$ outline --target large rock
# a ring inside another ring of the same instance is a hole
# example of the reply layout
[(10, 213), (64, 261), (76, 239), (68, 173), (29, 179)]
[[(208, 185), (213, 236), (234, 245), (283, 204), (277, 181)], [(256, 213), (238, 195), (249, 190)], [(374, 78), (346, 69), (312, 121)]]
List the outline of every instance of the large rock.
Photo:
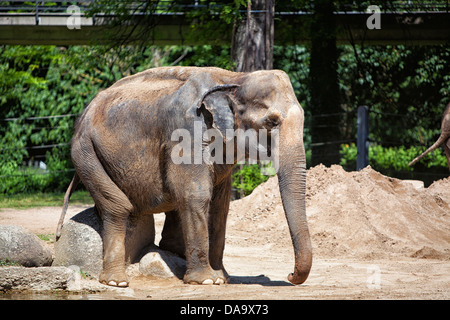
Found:
[(2, 225), (0, 228), (0, 260), (7, 260), (14, 262), (26, 267), (38, 267), (51, 265), (52, 261), (52, 253), (45, 243), (30, 231), (19, 226), (7, 225)]
[(66, 290), (71, 288), (73, 282), (77, 280), (74, 276), (74, 271), (65, 267), (44, 267), (34, 268), (12, 267), (4, 267), (0, 269), (0, 291), (15, 290), (33, 290), (40, 291), (59, 290), (57, 289)]
[[(66, 266), (75, 265), (79, 266), (81, 270), (96, 278), (98, 278), (102, 270), (103, 248), (103, 244), (101, 235), (103, 230), (103, 223), (93, 206), (76, 215), (64, 224), (62, 229), (61, 236), (55, 244), (55, 255), (54, 266)], [(128, 263), (134, 263), (139, 261), (142, 249), (150, 244), (154, 244), (155, 232), (153, 215), (142, 215), (137, 217), (131, 217), (128, 222), (126, 241), (125, 245), (126, 249), (126, 258)]]
[(102, 269), (103, 249), (101, 234), (102, 226), (102, 222), (96, 213), (93, 206), (74, 216), (63, 225), (61, 235), (55, 244), (55, 259), (52, 266), (68, 266), (75, 265), (79, 266), (82, 271), (87, 273), (92, 276), (98, 278)]
[(147, 248), (147, 252), (140, 261), (139, 266), (139, 271), (144, 275), (150, 275), (159, 278), (167, 278), (176, 277), (182, 279), (185, 273), (186, 269), (186, 263), (185, 259), (181, 258), (173, 253), (160, 249), (157, 246), (153, 245)]

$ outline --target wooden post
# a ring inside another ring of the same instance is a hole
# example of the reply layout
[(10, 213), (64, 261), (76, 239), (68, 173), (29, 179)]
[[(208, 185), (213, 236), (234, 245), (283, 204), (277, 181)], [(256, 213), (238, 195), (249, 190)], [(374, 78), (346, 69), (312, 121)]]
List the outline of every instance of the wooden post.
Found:
[(369, 149), (369, 115), (367, 106), (359, 106), (357, 112), (357, 159), (356, 170), (359, 171), (366, 167), (369, 163), (368, 151)]

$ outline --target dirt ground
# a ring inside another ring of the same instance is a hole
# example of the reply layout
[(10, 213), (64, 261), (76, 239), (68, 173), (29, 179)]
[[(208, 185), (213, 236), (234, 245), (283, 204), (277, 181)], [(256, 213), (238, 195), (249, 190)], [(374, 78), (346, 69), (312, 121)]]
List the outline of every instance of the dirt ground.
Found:
[[(128, 289), (119, 289), (99, 295), (86, 295), (90, 299), (110, 298), (129, 299), (297, 299), (450, 299), (450, 178), (438, 180), (426, 189), (415, 182), (398, 180), (384, 176), (369, 167), (359, 172), (346, 172), (339, 166), (326, 167), (319, 165), (307, 171), (307, 212), (313, 247), (313, 265), (309, 278), (303, 285), (293, 286), (287, 280), (287, 274), (293, 271), (294, 263), (292, 245), (278, 189), (278, 182), (276, 177), (270, 179), (246, 198), (232, 202), (228, 221), (224, 264), (231, 277), (229, 284), (217, 286), (184, 285), (181, 280), (175, 279), (164, 280), (141, 276), (133, 278)], [(5, 209), (0, 211), (0, 224), (11, 224), (20, 225), (38, 234), (54, 233), (60, 213), (60, 207), (48, 207), (25, 210)], [(155, 215), (158, 243), (165, 215)], [(89, 206), (70, 206), (67, 219)]]

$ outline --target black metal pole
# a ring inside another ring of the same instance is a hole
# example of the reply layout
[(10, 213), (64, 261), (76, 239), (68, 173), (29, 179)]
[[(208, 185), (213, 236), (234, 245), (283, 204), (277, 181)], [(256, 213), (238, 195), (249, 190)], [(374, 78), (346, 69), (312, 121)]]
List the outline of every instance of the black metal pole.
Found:
[(39, 25), (39, 7), (38, 0), (36, 0), (35, 3), (35, 24), (38, 25)]
[(364, 168), (369, 164), (368, 149), (369, 151), (369, 115), (367, 106), (359, 106), (357, 113), (357, 159), (356, 170), (359, 171)]

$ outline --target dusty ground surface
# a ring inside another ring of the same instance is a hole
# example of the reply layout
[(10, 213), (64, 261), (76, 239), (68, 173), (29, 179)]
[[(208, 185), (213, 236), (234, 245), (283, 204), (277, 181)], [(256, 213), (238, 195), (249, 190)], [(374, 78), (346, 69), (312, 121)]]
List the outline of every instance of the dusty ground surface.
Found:
[[(95, 294), (86, 294), (84, 298), (157, 299), (351, 299), (450, 299), (450, 178), (437, 181), (428, 188), (418, 187), (412, 183), (386, 177), (369, 168), (356, 172), (346, 172), (339, 166), (326, 167), (318, 166), (307, 171), (307, 211), (313, 247), (314, 260), (309, 278), (303, 285), (293, 286), (286, 279), (294, 266), (292, 246), (279, 194), (277, 178), (272, 178), (244, 199), (232, 202), (228, 222), (224, 263), (231, 277), (230, 284), (218, 286), (186, 285), (179, 279), (163, 280), (140, 276), (131, 279), (130, 288)], [(38, 234), (54, 233), (61, 208), (47, 207), (23, 210), (3, 209), (0, 213), (0, 224), (16, 224), (27, 228)], [(155, 215), (158, 242), (165, 215)], [(70, 206), (66, 219), (88, 207), (86, 206)]]

